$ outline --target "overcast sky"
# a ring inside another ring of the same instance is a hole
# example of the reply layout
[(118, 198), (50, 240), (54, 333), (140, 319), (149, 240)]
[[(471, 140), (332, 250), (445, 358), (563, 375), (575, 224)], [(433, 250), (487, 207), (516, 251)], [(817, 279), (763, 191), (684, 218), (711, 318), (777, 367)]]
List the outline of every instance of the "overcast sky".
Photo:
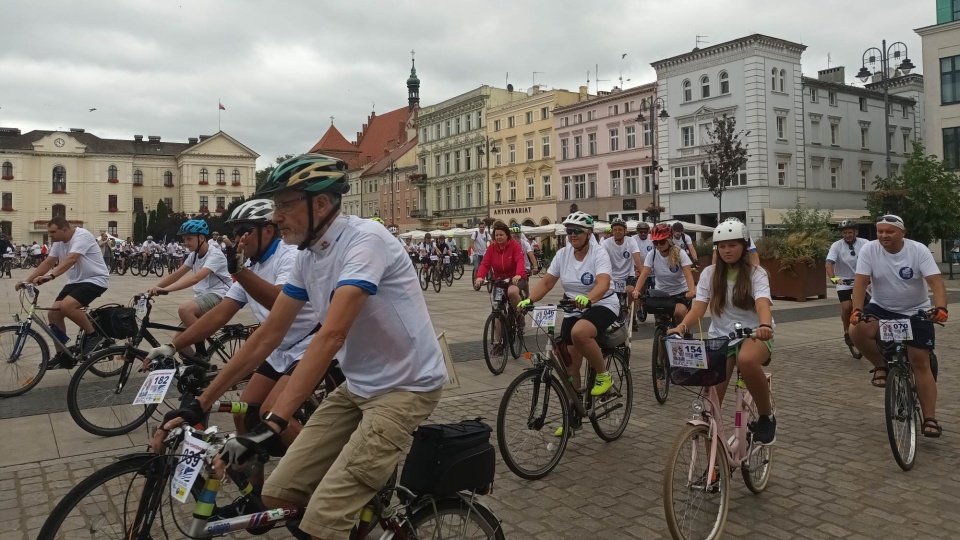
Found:
[(651, 62), (692, 50), (698, 33), (711, 45), (757, 32), (806, 44), (802, 70), (809, 76), (826, 67), (829, 52), (834, 66), (846, 65), (848, 82), (853, 82), (863, 51), (885, 39), (906, 42), (913, 63), (921, 65), (920, 39), (912, 30), (935, 23), (935, 0), (600, 0), (592, 2), (565, 0), (493, 0), (467, 2), (455, 0), (352, 0), (344, 1), (165, 0), (3, 1), (4, 37), (0, 53), (0, 126), (29, 130), (79, 127), (104, 138), (132, 138), (133, 134), (158, 135), (173, 142), (217, 131), (218, 98), (223, 104), (222, 129), (260, 154), (259, 169), (280, 154), (306, 152), (330, 125), (330, 116), (351, 141), (374, 106), (382, 113), (405, 105), (411, 50), (415, 48), (422, 106), (442, 101), (483, 84), (505, 87), (505, 77), (519, 90), (531, 87), (534, 70), (538, 84), (573, 90), (591, 80), (590, 91), (595, 92), (597, 63), (601, 90), (617, 85), (621, 72), (627, 87), (654, 81)]

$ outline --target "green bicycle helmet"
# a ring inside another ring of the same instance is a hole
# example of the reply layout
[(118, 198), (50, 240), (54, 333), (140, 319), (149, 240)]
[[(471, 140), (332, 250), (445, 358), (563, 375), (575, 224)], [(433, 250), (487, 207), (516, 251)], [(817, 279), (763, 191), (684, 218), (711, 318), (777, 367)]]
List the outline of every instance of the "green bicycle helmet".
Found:
[(210, 230), (206, 221), (199, 219), (191, 219), (182, 224), (178, 232), (178, 236), (189, 235), (199, 235), (210, 236)]
[(521, 230), (521, 226), (518, 224), (514, 224), (510, 226), (510, 229), (511, 233), (518, 234), (522, 232)]
[(608, 234), (612, 234), (612, 228), (611, 226), (608, 226), (604, 228), (604, 233)]
[(293, 189), (310, 193), (327, 193), (342, 195), (349, 193), (350, 187), (347, 176), (347, 164), (342, 160), (321, 154), (309, 153), (291, 158), (277, 165), (267, 178), (254, 194), (254, 198), (264, 198), (289, 189)]
[(374, 216), (376, 217), (370, 218), (370, 219), (375, 222), (379, 223), (381, 225), (385, 225), (385, 222), (380, 217)]

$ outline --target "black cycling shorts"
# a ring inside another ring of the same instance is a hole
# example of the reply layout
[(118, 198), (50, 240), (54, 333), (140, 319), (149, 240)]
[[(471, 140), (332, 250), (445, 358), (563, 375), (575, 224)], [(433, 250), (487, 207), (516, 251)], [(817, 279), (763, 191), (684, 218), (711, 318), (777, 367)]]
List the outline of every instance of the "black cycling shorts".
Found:
[[(837, 295), (840, 302), (852, 301), (852, 297), (853, 289), (848, 289), (846, 290), (837, 290)], [(870, 303), (871, 297), (868, 293), (865, 297), (865, 305)]]
[(618, 314), (607, 308), (602, 306), (592, 306), (581, 313), (580, 317), (564, 317), (561, 327), (561, 337), (564, 343), (568, 345), (572, 345), (572, 340), (571, 333), (574, 325), (581, 319), (588, 321), (595, 326), (598, 336), (607, 330), (618, 318)]
[[(935, 334), (934, 323), (931, 321), (923, 321), (911, 320), (913, 339), (904, 343), (909, 347), (926, 350), (933, 350), (935, 346)], [(885, 309), (873, 303), (866, 305), (863, 311), (884, 320), (903, 319), (911, 318), (910, 316), (896, 313)]]
[(636, 286), (637, 280), (638, 278), (635, 276), (631, 276), (626, 278), (626, 285), (629, 286)]
[(69, 296), (77, 300), (80, 305), (87, 308), (91, 302), (101, 296), (108, 288), (85, 282), (66, 284), (56, 298), (58, 302)]
[(277, 371), (266, 361), (265, 361), (255, 370), (254, 374), (259, 374), (275, 382), (279, 381), (280, 378), (287, 373), (281, 373)]

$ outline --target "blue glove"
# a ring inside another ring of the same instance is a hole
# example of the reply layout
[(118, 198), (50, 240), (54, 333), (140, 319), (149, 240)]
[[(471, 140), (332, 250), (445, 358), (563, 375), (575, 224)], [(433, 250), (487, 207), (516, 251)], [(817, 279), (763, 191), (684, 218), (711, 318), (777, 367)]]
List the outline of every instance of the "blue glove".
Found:
[(591, 303), (590, 299), (586, 296), (581, 294), (582, 295), (577, 295), (573, 300), (582, 307), (588, 307)]

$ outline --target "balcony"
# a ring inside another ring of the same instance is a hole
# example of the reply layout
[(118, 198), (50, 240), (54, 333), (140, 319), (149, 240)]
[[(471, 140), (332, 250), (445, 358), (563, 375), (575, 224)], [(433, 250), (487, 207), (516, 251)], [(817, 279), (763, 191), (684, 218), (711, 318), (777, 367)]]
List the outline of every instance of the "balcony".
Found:
[(486, 207), (479, 206), (481, 207), (472, 207), (456, 209), (450, 209), (435, 211), (431, 214), (435, 217), (471, 216), (486, 213)]
[(144, 184), (141, 182), (134, 182), (133, 185), (133, 187), (143, 187)]
[(426, 219), (428, 216), (428, 211), (423, 209), (414, 209), (410, 211), (410, 217), (417, 219)]
[(427, 184), (427, 174), (408, 174), (407, 177), (409, 183), (414, 186), (419, 187), (425, 187)]
[(198, 183), (198, 185), (209, 185), (209, 182), (205, 180), (200, 180)]
[(225, 180), (221, 180), (223, 181), (217, 181), (216, 185), (221, 186), (226, 186), (227, 184)]
[(117, 178), (108, 178), (108, 183), (112, 183), (114, 184), (119, 183), (119, 179)]

